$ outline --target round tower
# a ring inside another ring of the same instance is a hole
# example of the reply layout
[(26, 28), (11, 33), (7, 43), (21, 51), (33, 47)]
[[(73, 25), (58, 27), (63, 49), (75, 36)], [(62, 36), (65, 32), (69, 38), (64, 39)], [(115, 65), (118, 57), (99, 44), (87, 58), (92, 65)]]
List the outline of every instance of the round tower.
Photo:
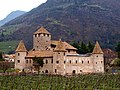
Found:
[(38, 51), (43, 50), (50, 50), (51, 46), (51, 34), (43, 27), (42, 27), (36, 31), (33, 36), (33, 49)]

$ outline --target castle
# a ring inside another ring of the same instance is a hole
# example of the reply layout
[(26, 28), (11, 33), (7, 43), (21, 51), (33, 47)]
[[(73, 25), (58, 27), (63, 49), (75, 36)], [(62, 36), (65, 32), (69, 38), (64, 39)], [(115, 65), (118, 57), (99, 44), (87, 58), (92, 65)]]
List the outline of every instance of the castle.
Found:
[(104, 63), (103, 52), (98, 42), (96, 42), (93, 52), (90, 54), (79, 54), (75, 52), (78, 50), (66, 42), (60, 41), (62, 40), (57, 41), (51, 40), (51, 35), (45, 28), (41, 27), (40, 29), (33, 34), (33, 49), (29, 51), (28, 52), (22, 40), (20, 42), (16, 50), (15, 57), (15, 68), (18, 69), (23, 70), (23, 69), (31, 71), (33, 68), (33, 62), (32, 58), (35, 57), (42, 57), (44, 62), (43, 66), (41, 69), (42, 72), (45, 73), (51, 74), (68, 75), (74, 74), (89, 73), (104, 73)]

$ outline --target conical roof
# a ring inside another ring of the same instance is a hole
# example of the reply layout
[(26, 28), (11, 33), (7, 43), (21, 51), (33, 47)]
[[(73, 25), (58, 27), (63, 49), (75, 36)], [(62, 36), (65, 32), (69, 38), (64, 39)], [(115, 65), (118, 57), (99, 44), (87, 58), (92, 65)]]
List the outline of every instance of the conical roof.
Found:
[(18, 45), (17, 50), (16, 48), (16, 52), (22, 52), (27, 51), (27, 50), (24, 44), (23, 40), (21, 40)]
[(34, 34), (51, 34), (43, 27), (41, 27), (41, 28), (37, 30)]
[(92, 53), (95, 54), (103, 54), (103, 52), (98, 42), (99, 41), (97, 41), (94, 48)]
[(56, 49), (55, 47), (54, 51), (59, 51), (66, 52), (66, 50), (64, 44), (61, 40), (62, 39), (60, 39), (57, 44)]

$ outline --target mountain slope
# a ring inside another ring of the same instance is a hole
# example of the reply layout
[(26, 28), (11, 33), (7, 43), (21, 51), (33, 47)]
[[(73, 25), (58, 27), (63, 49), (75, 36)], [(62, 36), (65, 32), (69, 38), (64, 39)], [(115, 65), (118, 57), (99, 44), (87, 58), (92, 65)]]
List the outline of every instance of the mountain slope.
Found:
[(13, 32), (3, 38), (1, 34), (0, 40), (8, 40), (13, 39), (17, 40), (22, 39), (26, 42), (27, 46), (31, 47), (32, 41), (32, 35), (40, 26), (44, 26), (48, 31), (52, 33), (53, 39), (56, 39), (63, 38), (61, 39), (69, 42), (74, 41), (82, 41), (86, 42), (91, 41), (95, 41), (97, 40), (103, 45), (101, 46), (113, 48), (116, 43), (116, 42), (120, 40), (120, 1), (118, 0), (71, 0), (48, 0), (47, 2), (41, 5), (20, 17), (15, 19), (4, 25), (1, 29), (1, 31), (4, 30), (9, 31), (12, 29), (8, 29), (11, 27), (13, 28), (11, 32)]
[(10, 21), (11, 20), (15, 19), (17, 17), (26, 13), (25, 11), (21, 11), (17, 10), (18, 11), (14, 11), (10, 13), (7, 17), (0, 21), (0, 26), (1, 26)]

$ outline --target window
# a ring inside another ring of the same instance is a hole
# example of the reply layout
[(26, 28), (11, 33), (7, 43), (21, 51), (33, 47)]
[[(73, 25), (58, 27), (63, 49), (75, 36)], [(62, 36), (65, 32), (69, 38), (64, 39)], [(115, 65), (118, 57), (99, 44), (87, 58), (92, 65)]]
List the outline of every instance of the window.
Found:
[(31, 64), (31, 59), (30, 62)]
[(49, 37), (49, 34), (46, 35)]
[(88, 63), (89, 65), (89, 60)]
[(83, 65), (83, 60), (82, 63)]
[(28, 60), (26, 60), (26, 63), (28, 63)]
[(67, 61), (64, 61), (64, 65), (66, 62)]
[(82, 72), (82, 70), (79, 71)]
[(48, 60), (46, 60), (46, 65), (48, 62)]
[(57, 73), (57, 69), (55, 69), (55, 73)]
[(65, 57), (65, 52), (64, 55)]
[(70, 63), (71, 65), (71, 61), (70, 59)]
[(100, 62), (103, 63), (103, 61)]
[(44, 34), (43, 34), (44, 36), (46, 35)]
[(40, 37), (40, 34), (38, 34), (38, 37)]
[(59, 52), (58, 54), (60, 54)]
[(57, 65), (59, 62), (60, 61), (56, 61)]
[(77, 59), (76, 62), (77, 64)]
[(51, 63), (53, 63), (53, 59), (52, 58)]
[(97, 65), (97, 62), (96, 63)]
[(98, 57), (97, 55), (96, 57)]
[(35, 37), (37, 37), (37, 34), (35, 34)]
[(20, 60), (17, 60), (18, 63), (20, 63)]
[(68, 53), (70, 53), (70, 50), (68, 50)]
[(18, 53), (18, 56), (20, 56), (20, 53)]

